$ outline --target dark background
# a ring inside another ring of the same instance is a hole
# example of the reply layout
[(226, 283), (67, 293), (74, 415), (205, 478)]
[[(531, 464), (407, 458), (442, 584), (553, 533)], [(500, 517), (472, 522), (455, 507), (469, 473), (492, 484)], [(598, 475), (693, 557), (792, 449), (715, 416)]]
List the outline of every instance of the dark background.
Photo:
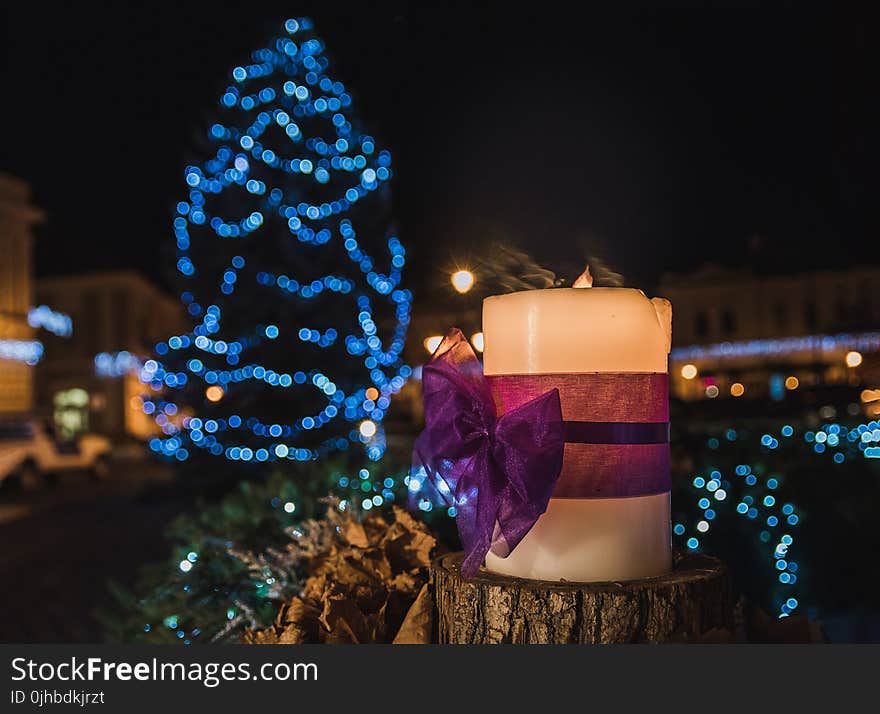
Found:
[(407, 282), (416, 289), (441, 267), (463, 260), (493, 237), (520, 244), (542, 261), (578, 261), (587, 253), (602, 255), (636, 285), (648, 287), (665, 271), (688, 270), (710, 259), (770, 271), (848, 264), (870, 259), (879, 222), (871, 200), (875, 174), (877, 113), (869, 98), (877, 52), (868, 46), (868, 23), (858, 16), (773, 9), (695, 9), (574, 12), (574, 6), (541, 2), (516, 12), (514, 3), (360, 3), (326, 2), (197, 3), (112, 7), (108, 5), (19, 3), (6, 7), (1, 168), (30, 180), (50, 220), (38, 231), (37, 266), (39, 275), (132, 266), (161, 281), (168, 275), (172, 207), (184, 194), (182, 171), (198, 133), (203, 133), (232, 67), (267, 40), (286, 16), (311, 15), (335, 60), (335, 73), (354, 92), (356, 111), (394, 157), (397, 172), (393, 187), (401, 238), (415, 257)]

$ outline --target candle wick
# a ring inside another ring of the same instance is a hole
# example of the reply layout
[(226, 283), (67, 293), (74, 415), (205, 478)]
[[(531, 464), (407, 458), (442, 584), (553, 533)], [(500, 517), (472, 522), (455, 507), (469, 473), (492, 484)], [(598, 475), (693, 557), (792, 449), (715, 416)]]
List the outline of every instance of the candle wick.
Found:
[(572, 287), (577, 288), (591, 288), (593, 284), (593, 279), (590, 273), (589, 263), (587, 265), (584, 271), (574, 282)]

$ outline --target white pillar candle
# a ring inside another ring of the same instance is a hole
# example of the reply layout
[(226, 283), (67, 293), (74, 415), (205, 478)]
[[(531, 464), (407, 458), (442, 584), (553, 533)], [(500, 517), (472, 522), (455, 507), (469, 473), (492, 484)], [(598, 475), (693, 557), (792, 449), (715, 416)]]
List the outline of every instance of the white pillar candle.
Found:
[[(484, 372), (487, 377), (506, 375), (550, 375), (594, 373), (666, 373), (671, 336), (671, 307), (666, 299), (649, 300), (640, 290), (625, 288), (558, 288), (520, 292), (486, 298), (483, 304)], [(547, 510), (507, 558), (488, 553), (485, 566), (491, 571), (531, 579), (586, 581), (625, 580), (659, 575), (671, 569), (670, 494), (666, 492), (619, 498), (551, 498)], [(563, 418), (568, 420), (566, 400), (563, 394)], [(572, 445), (566, 444), (567, 457)]]

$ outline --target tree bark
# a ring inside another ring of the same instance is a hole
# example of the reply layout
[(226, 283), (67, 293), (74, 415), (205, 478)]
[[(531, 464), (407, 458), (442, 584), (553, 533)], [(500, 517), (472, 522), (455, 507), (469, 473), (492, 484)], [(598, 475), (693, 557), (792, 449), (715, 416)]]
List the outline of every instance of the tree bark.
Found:
[(533, 581), (494, 574), (482, 569), (473, 580), (463, 580), (460, 570), (463, 553), (451, 553), (435, 559), (431, 565), (431, 584), (435, 601), (438, 639), (441, 644), (479, 644), (648, 643), (725, 640), (733, 629), (733, 605), (727, 569), (718, 559), (699, 554), (675, 554), (673, 571), (664, 576), (624, 582), (583, 583)]

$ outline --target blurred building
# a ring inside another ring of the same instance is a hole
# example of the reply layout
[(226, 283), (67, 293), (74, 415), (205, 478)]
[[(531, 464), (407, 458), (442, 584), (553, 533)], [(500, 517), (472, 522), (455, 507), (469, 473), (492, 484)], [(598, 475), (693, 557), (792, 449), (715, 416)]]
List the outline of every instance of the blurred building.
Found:
[(46, 336), (44, 356), (37, 369), (38, 401), (43, 411), (53, 414), (57, 428), (63, 433), (72, 434), (87, 430), (114, 437), (127, 436), (143, 439), (155, 433), (155, 423), (139, 407), (139, 396), (145, 390), (132, 369), (143, 358), (150, 354), (156, 342), (168, 335), (184, 331), (186, 323), (181, 303), (134, 271), (116, 271), (40, 279), (36, 284), (37, 300), (70, 315), (73, 321), (73, 334), (67, 339)]
[(44, 214), (31, 204), (31, 190), (26, 182), (5, 174), (0, 174), (0, 346), (0, 417), (31, 412), (33, 405), (33, 369), (23, 352), (33, 341), (34, 330), (29, 326), (27, 319), (28, 312), (33, 303), (32, 227), (44, 219)]
[(880, 267), (863, 266), (845, 270), (771, 276), (757, 275), (749, 271), (707, 266), (687, 275), (665, 275), (657, 292), (673, 304), (673, 349), (670, 356), (671, 392), (683, 400), (756, 398), (780, 401), (807, 392), (867, 393), (880, 385)]

